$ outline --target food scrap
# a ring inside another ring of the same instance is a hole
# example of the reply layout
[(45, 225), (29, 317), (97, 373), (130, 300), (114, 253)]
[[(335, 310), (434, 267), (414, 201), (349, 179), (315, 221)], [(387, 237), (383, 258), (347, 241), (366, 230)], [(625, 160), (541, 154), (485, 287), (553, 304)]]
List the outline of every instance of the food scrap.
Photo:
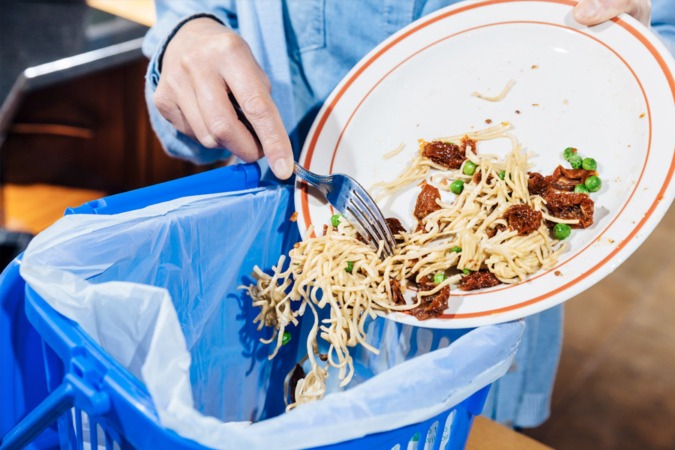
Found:
[[(590, 227), (594, 222), (595, 205), (591, 195), (602, 188), (596, 159), (582, 156), (576, 147), (568, 147), (561, 154), (571, 168), (559, 164), (549, 176), (530, 170), (529, 156), (510, 132), (510, 124), (503, 122), (481, 130), (454, 136), (418, 141), (419, 149), (415, 158), (394, 181), (377, 183), (373, 188), (390, 195), (403, 188), (419, 189), (414, 205), (409, 212), (413, 224), (406, 228), (398, 218), (386, 218), (386, 224), (397, 243), (392, 255), (384, 255), (382, 242), (377, 247), (369, 244), (344, 216), (336, 213), (324, 227), (323, 235), (301, 241), (269, 271), (254, 268), (255, 284), (244, 287), (259, 313), (255, 320), (259, 327), (273, 327), (272, 337), (264, 342), (277, 345), (271, 357), (291, 338), (286, 327), (296, 326), (304, 313), (315, 317), (307, 342), (309, 371), (296, 367), (288, 408), (324, 397), (330, 367), (336, 370), (341, 386), (347, 385), (356, 373), (350, 349), (359, 344), (373, 353), (379, 351), (368, 343), (363, 325), (365, 318), (395, 312), (411, 315), (419, 320), (430, 320), (443, 315), (453, 300), (452, 292), (468, 291), (527, 281), (532, 274), (553, 268), (575, 230)], [(479, 152), (479, 141), (506, 138), (512, 145), (504, 158)], [(319, 351), (319, 339), (331, 346), (326, 354)], [(319, 320), (318, 310), (328, 309), (329, 319)]]

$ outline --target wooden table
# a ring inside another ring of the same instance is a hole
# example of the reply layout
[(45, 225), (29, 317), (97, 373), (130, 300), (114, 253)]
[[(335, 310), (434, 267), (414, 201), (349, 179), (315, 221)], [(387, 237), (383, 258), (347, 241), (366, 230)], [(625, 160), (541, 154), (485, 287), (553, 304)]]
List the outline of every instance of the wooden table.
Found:
[(28, 232), (32, 234), (36, 234), (43, 230), (62, 217), (66, 208), (78, 206), (85, 202), (103, 197), (105, 193), (100, 191), (70, 188), (61, 186), (42, 184), (23, 185), (5, 184), (3, 190), (5, 209), (5, 228), (14, 231)]
[(545, 450), (551, 448), (531, 438), (499, 424), (484, 417), (476, 417), (467, 443), (466, 450)]

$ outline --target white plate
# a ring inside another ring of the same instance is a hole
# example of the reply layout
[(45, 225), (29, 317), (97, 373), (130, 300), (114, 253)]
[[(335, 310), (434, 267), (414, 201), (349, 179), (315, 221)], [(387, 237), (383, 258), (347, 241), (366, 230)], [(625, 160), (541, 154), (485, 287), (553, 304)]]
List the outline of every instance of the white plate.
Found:
[[(553, 269), (535, 274), (527, 282), (468, 293), (453, 289), (446, 315), (425, 322), (401, 313), (389, 314), (390, 319), (426, 327), (443, 328), (471, 327), (520, 318), (551, 307), (573, 297), (608, 275), (642, 243), (665, 213), (674, 196), (675, 138), (675, 63), (663, 44), (639, 23), (627, 16), (588, 29), (572, 20), (572, 0), (493, 0), (458, 4), (421, 19), (388, 39), (365, 57), (335, 89), (316, 118), (302, 153), (301, 164), (319, 174), (347, 172), (368, 188), (378, 181), (394, 179), (415, 155), (418, 138), (431, 139), (486, 127), (486, 120), (513, 123), (513, 132), (526, 149), (535, 153), (534, 169), (548, 175), (561, 160), (561, 151), (570, 145), (598, 161), (603, 188), (592, 196), (596, 203), (595, 225), (585, 230), (574, 230), (567, 250)], [(298, 186), (295, 193), (301, 233), (312, 223), (319, 231), (331, 216), (330, 207)], [(385, 216), (398, 216), (409, 228), (417, 189), (409, 189), (395, 200), (381, 204)], [(511, 78), (516, 83), (504, 100), (492, 103), (470, 95), (475, 91), (496, 96)], [(404, 143), (404, 152), (386, 161), (382, 156)]]

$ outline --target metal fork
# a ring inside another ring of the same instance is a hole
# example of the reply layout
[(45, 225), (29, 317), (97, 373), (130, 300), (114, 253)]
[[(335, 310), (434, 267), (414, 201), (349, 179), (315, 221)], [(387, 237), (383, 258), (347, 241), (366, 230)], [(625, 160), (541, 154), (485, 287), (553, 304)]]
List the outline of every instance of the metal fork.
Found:
[(333, 207), (343, 214), (363, 237), (369, 240), (377, 249), (380, 241), (384, 242), (383, 250), (386, 256), (392, 256), (396, 245), (394, 237), (385, 220), (379, 208), (364, 188), (355, 179), (343, 174), (334, 174), (326, 176), (314, 174), (295, 162), (294, 167), (294, 173), (302, 179), (319, 190)]

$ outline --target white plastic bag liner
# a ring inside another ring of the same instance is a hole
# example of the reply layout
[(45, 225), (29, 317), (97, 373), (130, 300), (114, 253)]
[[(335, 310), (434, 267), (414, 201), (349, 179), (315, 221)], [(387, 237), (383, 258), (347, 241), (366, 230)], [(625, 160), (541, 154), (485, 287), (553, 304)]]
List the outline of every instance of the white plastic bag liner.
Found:
[(458, 331), (424, 330), (378, 319), (370, 323), (368, 340), (382, 349), (378, 356), (358, 348), (355, 353), (357, 372), (353, 388), (328, 395), (324, 400), (301, 406), (283, 415), (283, 379), (302, 355), (298, 330), (291, 330), (296, 337), (271, 362), (267, 358), (272, 349), (258, 341), (271, 330), (257, 331), (251, 322), (257, 312), (238, 285), (247, 284), (254, 264), (269, 269), (297, 238), (294, 224), (288, 220), (292, 209), (289, 187), (279, 186), (236, 192), (183, 198), (116, 215), (68, 215), (34, 238), (24, 255), (20, 275), (58, 312), (74, 320), (117, 361), (145, 382), (163, 425), (186, 437), (213, 448), (282, 449), (328, 445), (422, 421), (448, 409), (503, 375), (511, 364), (524, 327), (523, 321), (479, 328), (457, 339)]

